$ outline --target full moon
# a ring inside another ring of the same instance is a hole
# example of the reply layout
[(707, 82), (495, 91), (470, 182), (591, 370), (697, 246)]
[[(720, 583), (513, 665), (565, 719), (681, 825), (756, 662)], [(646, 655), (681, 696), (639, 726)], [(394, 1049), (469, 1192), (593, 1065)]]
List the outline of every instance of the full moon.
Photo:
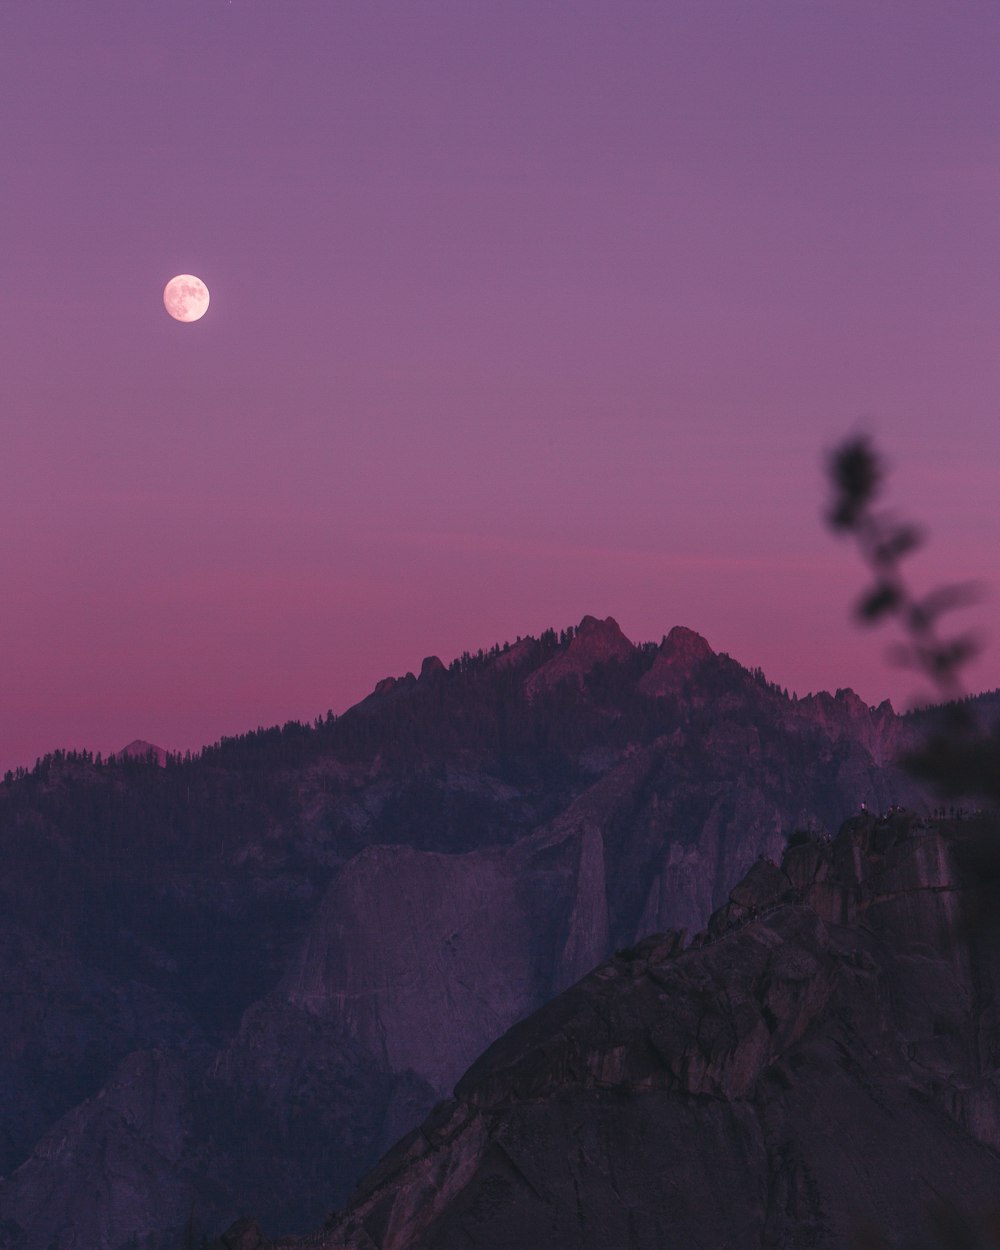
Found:
[(184, 322), (194, 322), (201, 318), (208, 309), (210, 298), (208, 288), (197, 276), (182, 274), (174, 277), (166, 284), (163, 294), (164, 305), (169, 315), (175, 319)]

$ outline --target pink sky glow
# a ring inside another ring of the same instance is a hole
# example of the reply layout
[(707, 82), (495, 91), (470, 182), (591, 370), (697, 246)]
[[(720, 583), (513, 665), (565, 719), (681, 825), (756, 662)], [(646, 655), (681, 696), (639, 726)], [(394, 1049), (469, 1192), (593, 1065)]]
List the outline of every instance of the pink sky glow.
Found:
[[(1000, 9), (993, 1), (615, 0), (391, 3), (255, 0), (47, 0), (0, 6), (4, 266), (0, 585), (0, 770), (61, 746), (111, 751), (140, 736), (173, 750), (356, 702), (382, 677), (530, 632), (612, 614), (632, 640), (656, 640), (678, 623), (796, 692), (851, 685), (867, 700), (905, 704), (921, 683), (885, 664), (886, 632), (861, 633), (848, 616), (865, 576), (853, 552), (823, 528), (823, 454), (850, 431), (870, 429), (892, 463), (891, 498), (931, 533), (912, 570), (919, 586), (971, 576), (993, 586), (995, 597), (965, 615), (988, 636), (1000, 571), (1000, 302)], [(184, 326), (164, 314), (162, 286), (174, 273), (198, 274), (212, 293), (205, 318)], [(994, 638), (968, 679), (975, 689), (1000, 686), (1000, 639)]]

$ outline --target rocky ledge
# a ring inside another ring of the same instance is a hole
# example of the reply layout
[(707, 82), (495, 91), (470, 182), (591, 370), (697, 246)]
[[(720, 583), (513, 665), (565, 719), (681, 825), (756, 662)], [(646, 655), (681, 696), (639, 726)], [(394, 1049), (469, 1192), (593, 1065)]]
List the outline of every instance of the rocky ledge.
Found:
[[(880, 1229), (891, 1245), (910, 1245), (926, 1232), (929, 1205), (946, 1201), (974, 1218), (996, 1204), (1000, 1190), (1000, 944), (984, 918), (982, 889), (968, 872), (993, 824), (931, 824), (897, 813), (850, 820), (833, 841), (798, 834), (778, 865), (761, 858), (691, 943), (679, 932), (655, 935), (608, 961), (506, 1034), (478, 1060), (423, 1125), (389, 1152), (341, 1211), (311, 1238), (271, 1245), (349, 1250), (505, 1250), (516, 1245), (579, 1250), (687, 1248), (812, 1250), (860, 1245), (866, 1230)], [(245, 1221), (216, 1245), (247, 1250), (269, 1244)]]

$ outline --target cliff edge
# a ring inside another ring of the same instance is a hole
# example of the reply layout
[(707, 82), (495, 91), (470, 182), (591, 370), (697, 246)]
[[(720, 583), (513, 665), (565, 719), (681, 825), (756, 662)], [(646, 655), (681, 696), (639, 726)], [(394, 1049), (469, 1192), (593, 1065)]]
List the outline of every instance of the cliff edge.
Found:
[(934, 823), (897, 813), (853, 818), (832, 841), (800, 835), (779, 864), (760, 859), (689, 945), (681, 932), (656, 935), (610, 959), (490, 1046), (424, 1124), (390, 1151), (326, 1228), (307, 1240), (273, 1243), (339, 1250), (499, 1250), (516, 1245), (581, 1250), (658, 1250), (663, 1246), (821, 1250), (853, 1246), (866, 1227), (888, 1231), (892, 1245), (908, 1245), (926, 1230), (928, 1206), (945, 1200), (974, 1215), (996, 1204), (1000, 1189), (1000, 947), (969, 865), (986, 834), (972, 823)]

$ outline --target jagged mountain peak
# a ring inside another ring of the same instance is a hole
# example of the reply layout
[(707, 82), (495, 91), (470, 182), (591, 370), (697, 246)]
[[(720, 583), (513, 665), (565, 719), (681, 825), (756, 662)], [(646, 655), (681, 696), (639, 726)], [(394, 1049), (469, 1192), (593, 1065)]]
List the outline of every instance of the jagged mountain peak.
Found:
[(655, 697), (676, 693), (704, 662), (714, 657), (715, 653), (705, 639), (693, 630), (683, 626), (674, 626), (663, 640), (651, 667), (640, 680), (639, 689), (645, 694)]
[(436, 679), (444, 675), (447, 671), (443, 663), (438, 656), (433, 655), (425, 658), (422, 662), (418, 680), (425, 683)]
[(598, 664), (626, 660), (634, 654), (635, 646), (622, 632), (616, 620), (610, 616), (602, 620), (585, 614), (566, 648), (531, 674), (526, 684), (526, 693), (530, 698), (569, 679), (582, 686), (584, 677)]
[(611, 640), (622, 640), (630, 646), (632, 645), (625, 637), (617, 621), (611, 616), (602, 619), (586, 613), (575, 631), (573, 643), (603, 638)]
[(704, 637), (686, 626), (678, 625), (672, 628), (661, 644), (661, 652), (679, 664), (693, 664), (716, 654)]

